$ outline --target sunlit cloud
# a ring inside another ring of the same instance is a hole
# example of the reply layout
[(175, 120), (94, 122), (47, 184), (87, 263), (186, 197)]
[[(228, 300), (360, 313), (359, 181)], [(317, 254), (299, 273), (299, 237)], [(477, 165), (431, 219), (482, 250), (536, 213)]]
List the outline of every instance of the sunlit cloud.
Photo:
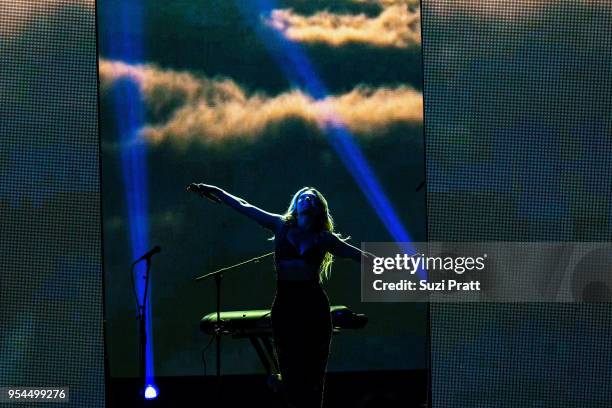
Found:
[(380, 47), (390, 47), (405, 48), (419, 45), (421, 41), (420, 10), (416, 7), (410, 7), (412, 2), (406, 2), (386, 0), (380, 2), (383, 8), (379, 15), (372, 17), (362, 14), (338, 14), (327, 11), (323, 11), (307, 16), (297, 14), (291, 9), (277, 9), (272, 11), (270, 15), (264, 18), (264, 24), (280, 32), (287, 38), (293, 41), (307, 43), (323, 43), (333, 46), (340, 46), (351, 43), (357, 43)]
[(212, 79), (190, 73), (161, 69), (151, 65), (131, 65), (116, 61), (100, 60), (101, 93), (108, 92), (117, 81), (127, 79), (137, 83), (146, 107), (150, 110), (153, 117), (164, 118), (160, 123), (144, 127), (141, 134), (148, 140), (155, 143), (163, 141), (216, 143), (238, 138), (254, 140), (264, 135), (276, 126), (296, 120), (320, 129), (331, 123), (341, 122), (357, 135), (364, 137), (381, 135), (392, 126), (402, 123), (420, 125), (422, 121), (423, 102), (421, 93), (407, 86), (373, 88), (359, 85), (349, 92), (330, 96), (321, 100), (315, 100), (300, 90), (291, 90), (274, 96), (256, 92), (249, 92), (229, 79)]
[(420, 0), (353, 0), (354, 3), (360, 3), (377, 4), (383, 7), (397, 5), (405, 5), (411, 7), (419, 7), (420, 3)]

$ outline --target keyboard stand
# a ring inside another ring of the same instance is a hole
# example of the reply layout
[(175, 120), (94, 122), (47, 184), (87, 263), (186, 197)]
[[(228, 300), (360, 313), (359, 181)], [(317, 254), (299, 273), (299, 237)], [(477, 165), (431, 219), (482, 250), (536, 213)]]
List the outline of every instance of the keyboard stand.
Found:
[(268, 336), (249, 336), (248, 338), (256, 351), (268, 375), (272, 375), (279, 374), (279, 369), (278, 364), (273, 348), (270, 337)]

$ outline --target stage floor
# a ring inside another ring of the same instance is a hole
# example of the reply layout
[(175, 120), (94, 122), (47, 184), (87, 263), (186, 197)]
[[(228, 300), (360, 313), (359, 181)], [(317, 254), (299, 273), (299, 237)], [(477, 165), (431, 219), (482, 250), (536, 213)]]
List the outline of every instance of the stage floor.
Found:
[[(148, 407), (209, 407), (213, 406), (228, 407), (281, 407), (277, 396), (267, 387), (267, 375), (242, 375), (240, 376), (223, 376), (220, 397), (214, 376), (190, 377), (164, 377), (156, 379), (159, 395), (156, 400), (146, 401), (139, 395), (140, 381), (135, 378), (110, 378), (107, 407), (139, 406)], [(413, 371), (331, 372), (327, 377), (324, 408), (373, 408), (383, 407), (422, 408), (427, 406), (427, 372), (423, 370)]]

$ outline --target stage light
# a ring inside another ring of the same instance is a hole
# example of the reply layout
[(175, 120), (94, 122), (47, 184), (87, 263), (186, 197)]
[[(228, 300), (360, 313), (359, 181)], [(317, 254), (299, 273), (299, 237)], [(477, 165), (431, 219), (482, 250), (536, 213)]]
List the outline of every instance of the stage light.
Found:
[(148, 400), (154, 399), (158, 397), (158, 392), (157, 388), (154, 385), (150, 384), (145, 387), (144, 392), (144, 398)]

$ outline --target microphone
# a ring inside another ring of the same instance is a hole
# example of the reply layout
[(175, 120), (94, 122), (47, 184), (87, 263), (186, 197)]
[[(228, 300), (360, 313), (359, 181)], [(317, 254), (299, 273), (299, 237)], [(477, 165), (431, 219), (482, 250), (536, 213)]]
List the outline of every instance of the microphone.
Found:
[(132, 263), (135, 264), (145, 259), (149, 259), (154, 255), (160, 252), (161, 252), (161, 250), (160, 246), (156, 246), (147, 252), (139, 258)]
[(205, 188), (201, 188), (195, 183), (191, 183), (187, 188), (188, 191), (195, 192), (199, 194), (200, 196), (205, 197), (210, 200), (216, 203), (221, 203), (221, 201), (217, 196), (210, 192)]

